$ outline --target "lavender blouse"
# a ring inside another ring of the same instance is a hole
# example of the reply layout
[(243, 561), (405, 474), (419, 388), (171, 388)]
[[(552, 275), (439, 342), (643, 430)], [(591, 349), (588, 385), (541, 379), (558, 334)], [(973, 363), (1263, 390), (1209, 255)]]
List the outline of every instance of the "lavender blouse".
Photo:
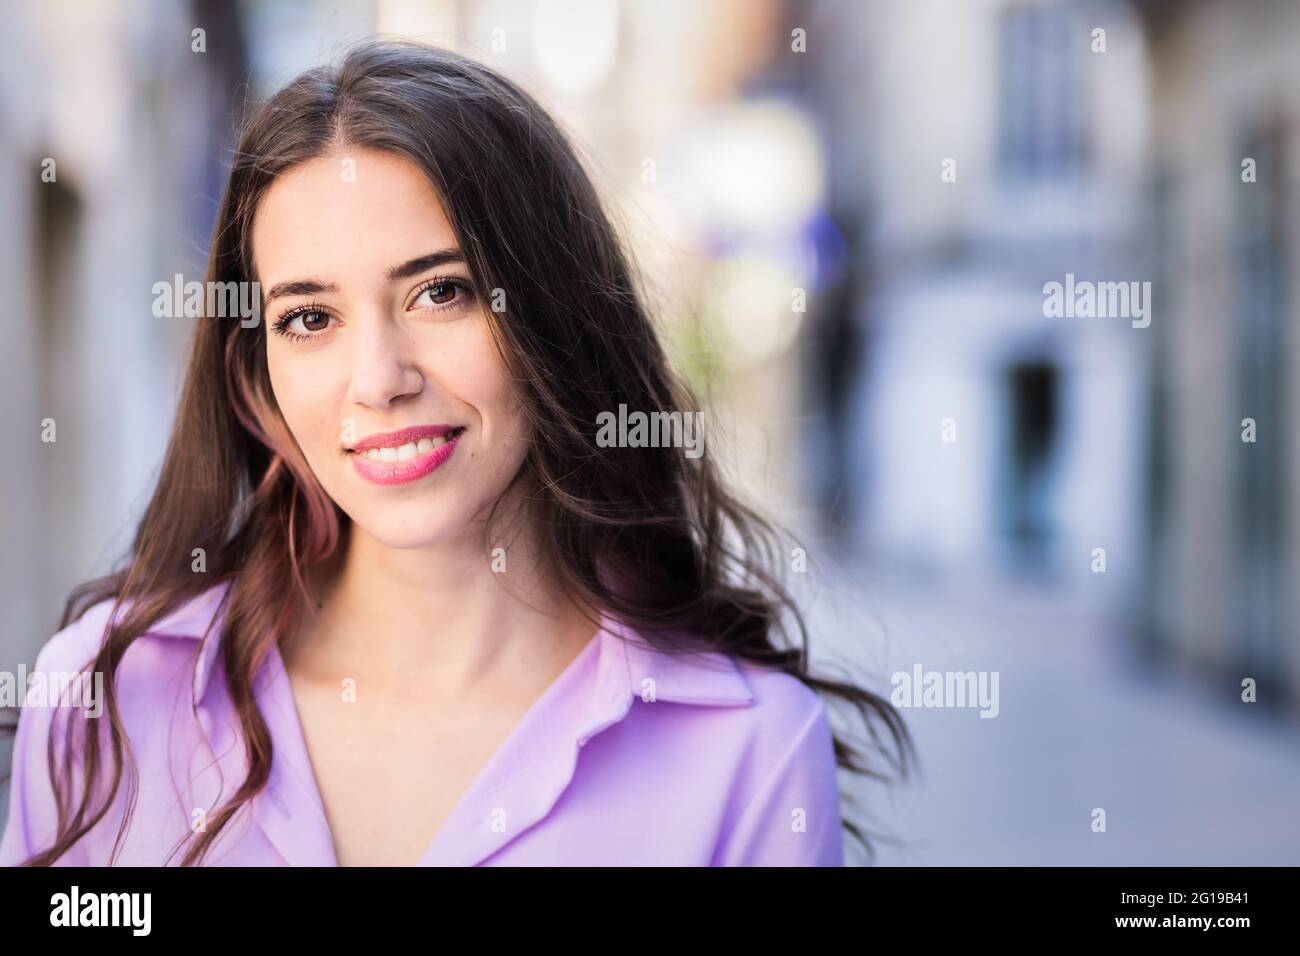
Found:
[[(536, 701), (471, 784), (420, 859), (420, 865), (814, 865), (843, 866), (840, 802), (830, 728), (823, 699), (790, 675), (749, 666), (720, 653), (685, 660), (625, 639), (629, 632), (607, 616), (595, 637)], [(138, 774), (138, 802), (117, 864), (160, 866), (174, 846), (233, 793), (246, 776), (244, 752), (221, 666), (217, 626), (203, 638), (227, 586), (223, 582), (185, 604), (132, 644), (118, 669), (118, 699)], [(269, 783), (221, 832), (205, 862), (212, 865), (336, 866), (334, 846), (281, 658), (274, 645), (253, 686), (275, 748)], [(52, 843), (57, 815), (45, 757), (52, 719), (87, 719), (85, 711), (34, 700), (29, 689), (15, 741), (8, 821), (0, 846), (0, 865), (14, 865)], [(36, 659), (38, 677), (84, 669), (101, 642), (112, 604), (105, 600), (49, 640)], [(60, 865), (107, 865), (123, 810), (126, 777), (114, 808), (94, 829), (59, 860)]]

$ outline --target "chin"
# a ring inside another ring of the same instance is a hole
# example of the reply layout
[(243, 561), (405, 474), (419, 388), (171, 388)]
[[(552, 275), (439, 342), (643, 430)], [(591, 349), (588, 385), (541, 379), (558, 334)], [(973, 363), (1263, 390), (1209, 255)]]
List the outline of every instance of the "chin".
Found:
[(372, 538), (386, 547), (398, 550), (411, 550), (450, 542), (462, 538), (469, 529), (469, 522), (459, 515), (442, 514), (442, 508), (432, 513), (419, 509), (407, 509), (397, 506), (382, 516), (360, 512), (358, 517), (353, 518), (354, 524)]

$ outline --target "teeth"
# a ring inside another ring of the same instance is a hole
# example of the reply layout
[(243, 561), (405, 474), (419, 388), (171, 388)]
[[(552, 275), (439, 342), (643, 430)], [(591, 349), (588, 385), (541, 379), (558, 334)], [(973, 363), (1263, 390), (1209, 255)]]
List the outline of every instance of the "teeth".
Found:
[(409, 460), (419, 454), (424, 454), (448, 442), (448, 436), (440, 436), (433, 438), (424, 437), (415, 442), (409, 442), (400, 446), (368, 449), (365, 453), (366, 458), (373, 461), (396, 462), (401, 462)]

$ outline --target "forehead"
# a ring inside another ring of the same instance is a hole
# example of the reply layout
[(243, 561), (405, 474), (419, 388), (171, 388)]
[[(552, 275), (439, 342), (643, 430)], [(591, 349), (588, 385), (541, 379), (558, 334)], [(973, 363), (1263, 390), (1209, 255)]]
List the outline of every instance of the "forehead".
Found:
[(251, 236), (254, 268), (263, 285), (300, 277), (316, 277), (323, 273), (380, 272), (410, 258), (457, 245), (456, 238), (437, 195), (422, 170), (407, 158), (376, 151), (343, 151), (315, 158), (290, 168), (271, 184), (255, 211)]

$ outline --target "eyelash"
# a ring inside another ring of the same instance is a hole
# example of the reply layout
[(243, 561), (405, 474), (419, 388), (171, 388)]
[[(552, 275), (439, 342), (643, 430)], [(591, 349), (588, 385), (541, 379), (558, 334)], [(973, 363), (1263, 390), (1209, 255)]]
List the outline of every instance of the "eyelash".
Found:
[[(288, 327), (296, 317), (317, 313), (329, 316), (329, 311), (319, 303), (309, 302), (288, 311), (275, 320), (272, 327), (274, 332), (298, 343), (323, 334), (323, 332), (301, 333), (290, 331)], [(426, 291), (441, 286), (451, 286), (460, 292), (464, 299), (473, 299), (473, 286), (466, 280), (456, 276), (433, 277), (423, 283), (414, 293), (413, 300), (418, 300)], [(460, 299), (455, 299), (447, 303), (435, 303), (431, 308), (434, 312), (460, 307), (464, 304)]]

